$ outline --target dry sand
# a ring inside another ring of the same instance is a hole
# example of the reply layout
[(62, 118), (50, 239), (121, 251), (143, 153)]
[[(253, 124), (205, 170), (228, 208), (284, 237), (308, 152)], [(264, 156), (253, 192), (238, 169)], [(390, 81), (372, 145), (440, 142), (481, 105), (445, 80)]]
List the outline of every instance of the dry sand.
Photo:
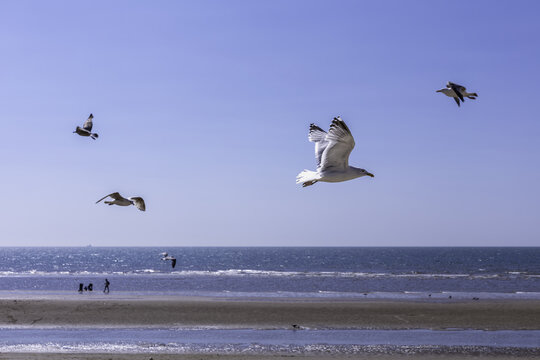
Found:
[(427, 329), (438, 329), (457, 328), (495, 330), (506, 329), (540, 329), (540, 301), (530, 300), (506, 300), (425, 302), (415, 301), (377, 301), (371, 300), (349, 301), (314, 301), (282, 300), (278, 301), (262, 300), (247, 301), (243, 300), (169, 298), (165, 299), (125, 299), (99, 300), (25, 299), (21, 300), (5, 299), (0, 300), (0, 326), (63, 326), (130, 327), (137, 326), (152, 327), (175, 326), (181, 327), (212, 326), (227, 328), (290, 328), (291, 324), (298, 324), (305, 327), (316, 328), (408, 329), (420, 328)]

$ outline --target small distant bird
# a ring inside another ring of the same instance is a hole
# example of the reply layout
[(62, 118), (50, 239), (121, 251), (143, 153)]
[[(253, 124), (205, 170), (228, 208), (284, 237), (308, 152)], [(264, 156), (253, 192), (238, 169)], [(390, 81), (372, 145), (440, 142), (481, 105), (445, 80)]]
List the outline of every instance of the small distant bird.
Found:
[(465, 87), (451, 82), (447, 82), (446, 88), (440, 89), (435, 92), (440, 92), (454, 99), (458, 106), (460, 106), (460, 100), (464, 103), (464, 97), (471, 99), (475, 99), (479, 95), (476, 93), (468, 93)]
[(165, 252), (160, 254), (161, 256), (162, 254), (162, 259), (160, 260), (168, 261), (166, 260), (171, 260), (172, 269), (173, 268), (175, 268), (176, 262), (176, 258), (168, 255), (169, 254)]
[(77, 126), (75, 131), (72, 133), (76, 133), (81, 136), (86, 136), (86, 137), (90, 136), (93, 140), (97, 139), (99, 137), (97, 133), (93, 133), (91, 132), (93, 125), (93, 116), (91, 113), (88, 118), (84, 123), (82, 128), (78, 126)]
[(96, 204), (108, 197), (112, 197), (113, 201), (105, 201), (106, 204), (110, 205), (114, 205), (125, 206), (134, 205), (141, 211), (145, 211), (145, 203), (142, 197), (133, 197), (125, 198), (120, 195), (118, 191), (105, 196), (96, 202)]
[(305, 170), (298, 174), (296, 179), (296, 183), (306, 187), (314, 184), (319, 181), (326, 182), (340, 182), (349, 180), (364, 176), (374, 177), (374, 175), (363, 169), (349, 166), (348, 162), (349, 156), (355, 145), (354, 139), (349, 129), (343, 120), (339, 117), (335, 117), (332, 122), (328, 134), (318, 126), (311, 124), (308, 137), (309, 141), (315, 143), (315, 153), (318, 166), (316, 171)]

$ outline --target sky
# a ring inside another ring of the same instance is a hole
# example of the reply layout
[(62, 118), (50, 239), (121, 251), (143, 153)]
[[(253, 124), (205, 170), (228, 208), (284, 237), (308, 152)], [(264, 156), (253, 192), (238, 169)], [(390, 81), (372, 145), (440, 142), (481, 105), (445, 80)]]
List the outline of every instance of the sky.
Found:
[[(540, 124), (538, 95), (540, 52), (539, 1), (279, 1), (7, 1), (0, 1), (0, 191), (3, 205), (0, 211), (0, 246), (287, 246), (538, 246), (540, 237)], [(341, 115), (357, 141), (349, 162), (376, 175), (339, 183), (318, 183), (305, 189), (295, 183), (295, 176), (304, 169), (316, 170), (313, 144), (307, 138), (310, 122), (327, 129), (333, 117)], [(104, 195), (117, 191), (126, 196), (143, 196), (148, 211), (94, 203)], [(467, 100), (459, 109), (452, 99), (436, 92), (451, 80), (479, 94), (478, 100)], [(71, 133), (93, 112), (94, 130), (100, 137), (95, 141)]]

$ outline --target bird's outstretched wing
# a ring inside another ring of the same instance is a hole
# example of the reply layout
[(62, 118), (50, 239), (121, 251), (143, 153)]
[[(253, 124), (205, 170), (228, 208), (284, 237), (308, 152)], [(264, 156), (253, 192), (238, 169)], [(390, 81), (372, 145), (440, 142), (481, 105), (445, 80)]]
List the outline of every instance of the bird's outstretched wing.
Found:
[(91, 113), (88, 118), (83, 125), (83, 129), (84, 129), (90, 132), (92, 130), (93, 124), (93, 120), (92, 122), (93, 116)]
[(319, 127), (311, 123), (308, 138), (310, 142), (315, 142), (315, 153), (317, 161), (317, 166), (319, 167), (321, 163), (322, 155), (328, 144), (328, 142), (326, 139), (327, 133)]
[(174, 257), (172, 260), (172, 268), (175, 268), (176, 264), (176, 260)]
[(340, 117), (333, 118), (333, 120), (328, 133), (326, 136), (326, 140), (328, 143), (323, 152), (320, 166), (320, 170), (324, 171), (333, 168), (344, 170), (348, 167), (348, 158), (355, 145), (355, 142), (350, 130), (345, 123)]
[(120, 192), (114, 192), (116, 193), (112, 193), (105, 196), (96, 202), (96, 204), (108, 197), (110, 197), (114, 199), (115, 200), (120, 200), (125, 199), (118, 193)]
[(453, 90), (456, 95), (458, 96), (461, 101), (464, 101), (464, 98), (461, 92), (462, 90), (460, 89), (463, 89), (464, 91), (465, 88), (457, 84), (451, 83), (453, 82), (448, 82), (447, 87), (448, 87)]
[(457, 104), (459, 107), (460, 105), (460, 100), (458, 98), (454, 97), (453, 98)]
[(145, 211), (146, 207), (145, 208), (145, 203), (142, 197), (130, 197), (132, 198), (128, 198), (133, 201), (136, 207), (141, 211)]

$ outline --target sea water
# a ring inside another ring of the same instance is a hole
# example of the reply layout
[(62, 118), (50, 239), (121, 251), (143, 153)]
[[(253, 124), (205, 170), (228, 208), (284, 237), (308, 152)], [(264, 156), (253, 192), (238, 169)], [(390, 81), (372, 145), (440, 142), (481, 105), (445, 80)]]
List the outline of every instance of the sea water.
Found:
[[(111, 282), (111, 293), (146, 296), (165, 295), (236, 297), (267, 297), (396, 298), (422, 298), (431, 294), (433, 298), (469, 298), (477, 296), (484, 298), (540, 298), (540, 248), (309, 248), (173, 247), (59, 247), (7, 248), (0, 248), (0, 296), (16, 295), (21, 296), (76, 293), (79, 284), (93, 283), (95, 291), (102, 291), (105, 277)], [(172, 269), (170, 261), (160, 260), (162, 251), (177, 258), (176, 268)]]

